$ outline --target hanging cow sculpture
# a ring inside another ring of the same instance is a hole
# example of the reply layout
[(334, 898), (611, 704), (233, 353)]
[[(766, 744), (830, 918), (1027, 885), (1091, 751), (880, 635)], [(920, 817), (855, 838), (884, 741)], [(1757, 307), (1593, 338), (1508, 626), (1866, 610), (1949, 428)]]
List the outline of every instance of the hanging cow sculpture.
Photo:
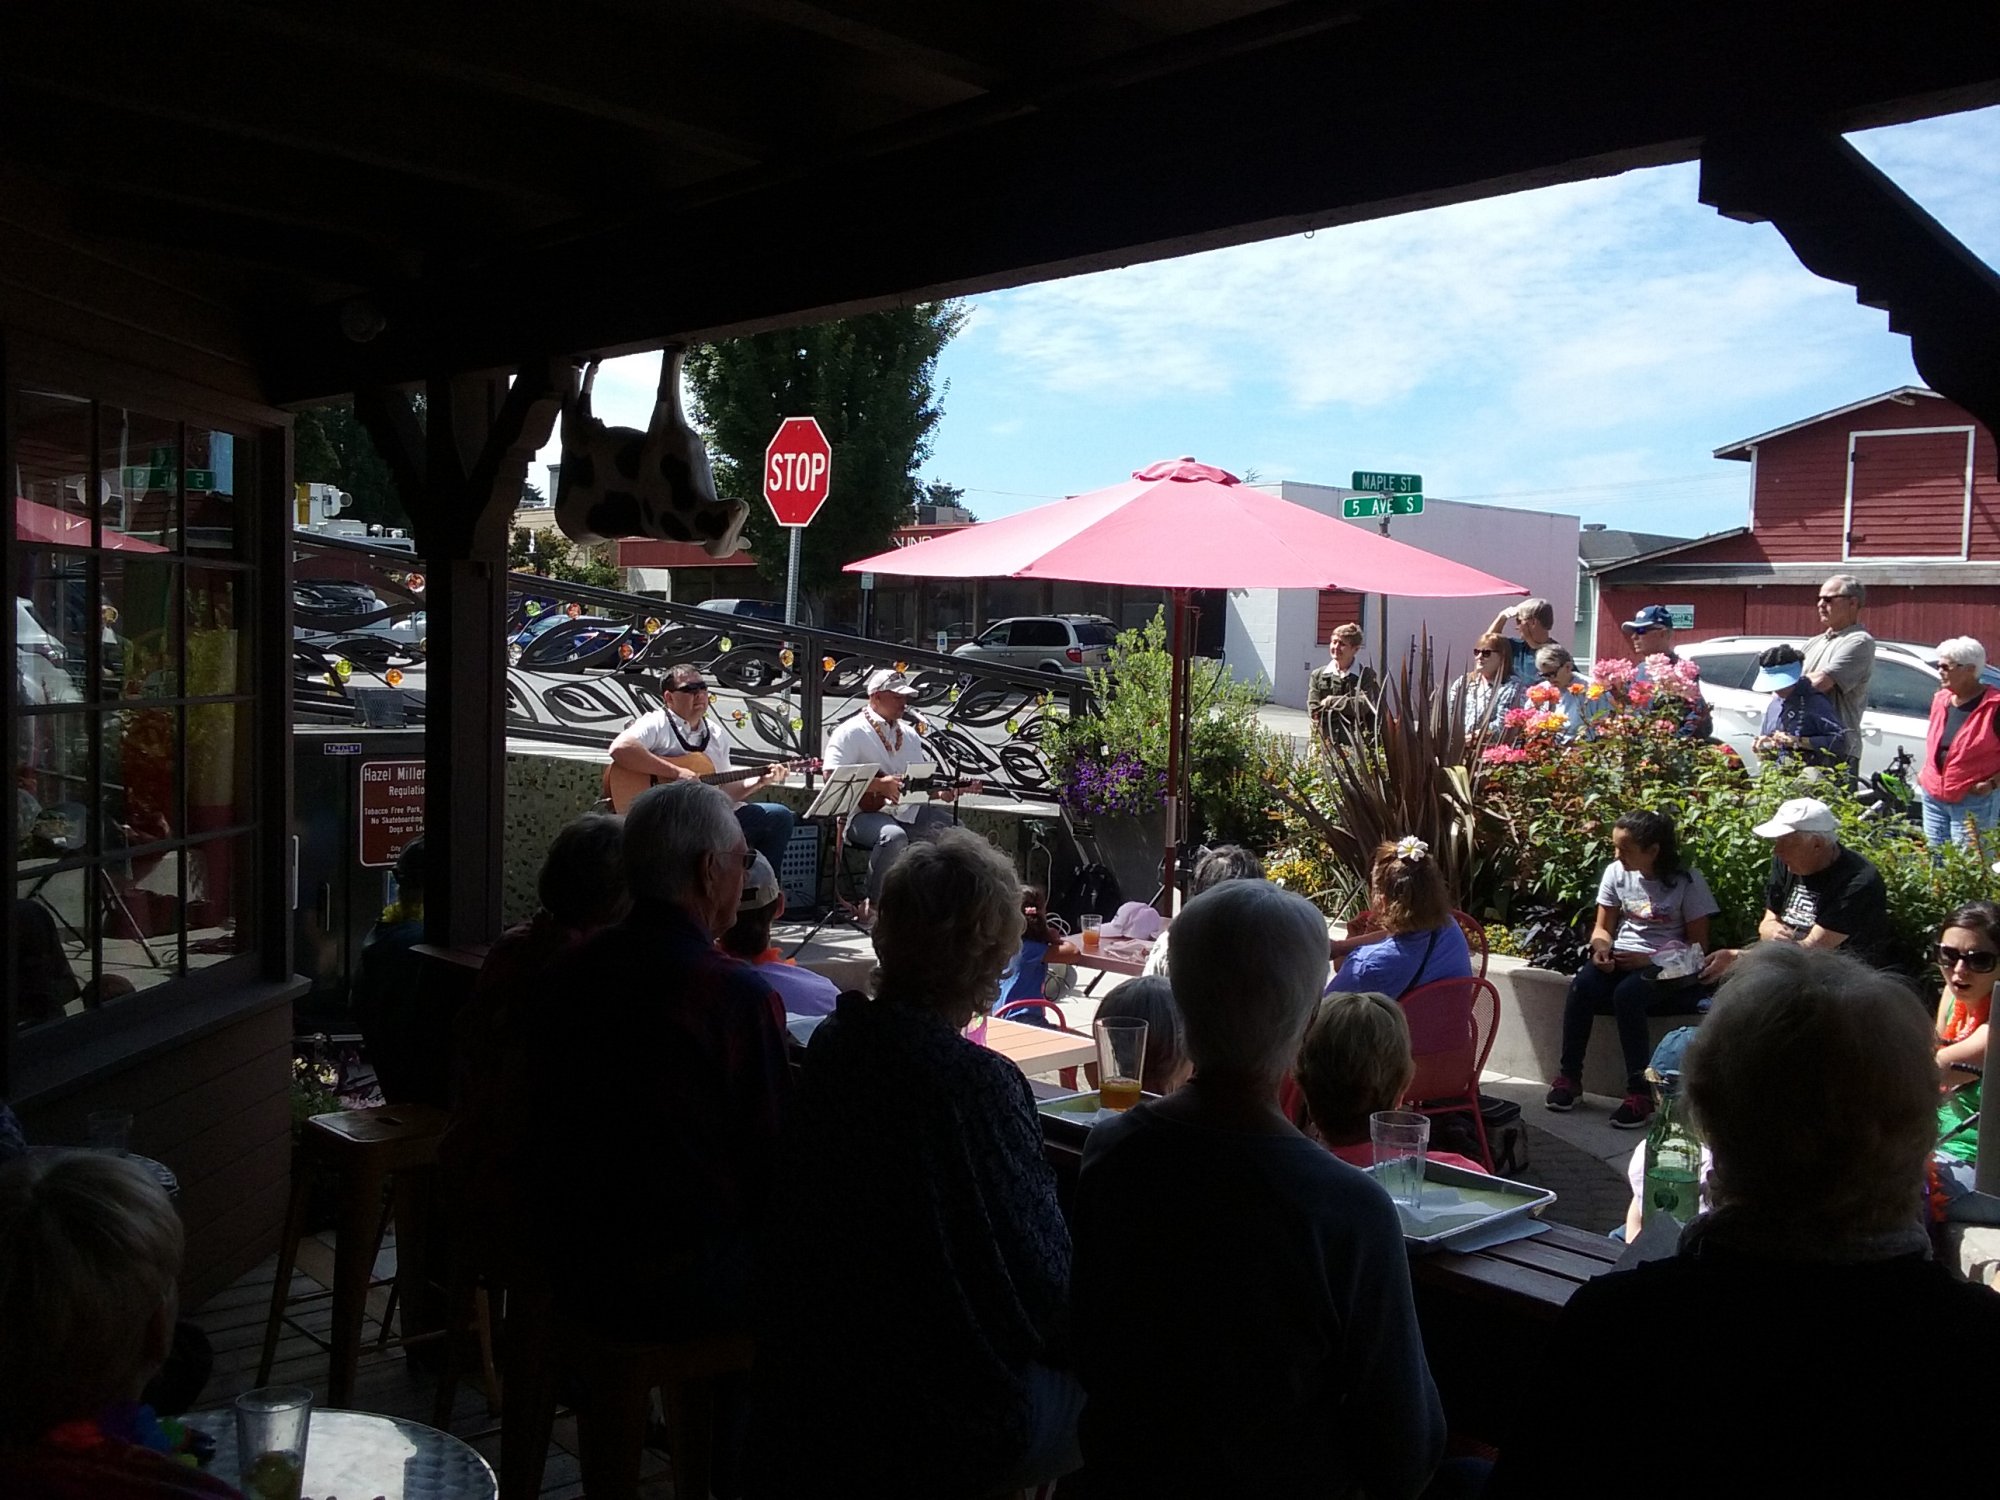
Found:
[(662, 351), (662, 369), (655, 407), (646, 432), (607, 426), (591, 414), (591, 393), (598, 364), (585, 366), (579, 386), (565, 399), (562, 420), (562, 459), (554, 505), (556, 523), (571, 540), (587, 543), (622, 537), (647, 537), (698, 544), (712, 557), (725, 557), (736, 551), (749, 506), (717, 497), (705, 445), (686, 420), (680, 404), (680, 377), (685, 349), (671, 344)]

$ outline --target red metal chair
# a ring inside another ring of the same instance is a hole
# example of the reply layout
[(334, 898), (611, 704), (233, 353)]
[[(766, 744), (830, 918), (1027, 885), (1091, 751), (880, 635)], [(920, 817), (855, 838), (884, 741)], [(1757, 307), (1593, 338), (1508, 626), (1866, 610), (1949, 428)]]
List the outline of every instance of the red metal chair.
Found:
[(1470, 1113), (1482, 1163), (1490, 1173), (1495, 1167), (1480, 1105), (1479, 1079), (1496, 1034), (1500, 1003), (1496, 987), (1482, 977), (1434, 981), (1404, 995), (1400, 1002), (1410, 1027), (1416, 1074), (1407, 1095), (1406, 1107), (1434, 1117), (1454, 1113)]
[(1464, 934), (1469, 948), (1476, 960), (1476, 976), (1484, 981), (1487, 974), (1489, 959), (1489, 948), (1484, 925), (1468, 913), (1454, 909), (1452, 915)]

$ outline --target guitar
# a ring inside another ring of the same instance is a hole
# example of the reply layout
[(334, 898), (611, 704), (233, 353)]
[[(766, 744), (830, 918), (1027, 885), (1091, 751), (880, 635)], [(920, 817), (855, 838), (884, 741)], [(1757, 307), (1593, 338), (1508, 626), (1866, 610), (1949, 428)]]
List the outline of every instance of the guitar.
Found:
[[(765, 765), (747, 766), (724, 772), (717, 771), (711, 759), (700, 751), (689, 754), (662, 758), (679, 768), (694, 773), (706, 784), (718, 786), (760, 777), (775, 768), (788, 772), (796, 770), (815, 772), (819, 770), (819, 761), (810, 759), (796, 759)], [(637, 795), (664, 780), (650, 773), (630, 770), (610, 763), (602, 774), (603, 794), (616, 813), (623, 814)]]
[[(984, 782), (975, 778), (950, 777), (938, 772), (925, 775), (908, 775), (901, 778), (906, 792), (925, 792), (940, 800), (947, 800), (950, 796), (960, 792), (976, 793), (984, 788)], [(871, 791), (863, 796), (858, 810), (864, 813), (878, 812), (891, 804), (891, 799)]]

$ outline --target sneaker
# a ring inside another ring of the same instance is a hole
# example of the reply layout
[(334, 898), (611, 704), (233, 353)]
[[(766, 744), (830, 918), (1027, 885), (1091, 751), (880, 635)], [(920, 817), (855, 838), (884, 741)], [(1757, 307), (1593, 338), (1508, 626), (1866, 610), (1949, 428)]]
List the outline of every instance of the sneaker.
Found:
[(1566, 1075), (1558, 1075), (1545, 1099), (1545, 1108), (1557, 1112), (1570, 1112), (1583, 1093), (1579, 1084)]
[(1621, 1104), (1612, 1113), (1608, 1121), (1613, 1127), (1623, 1129), (1640, 1129), (1648, 1126), (1655, 1110), (1654, 1102), (1648, 1095), (1641, 1093), (1628, 1093)]

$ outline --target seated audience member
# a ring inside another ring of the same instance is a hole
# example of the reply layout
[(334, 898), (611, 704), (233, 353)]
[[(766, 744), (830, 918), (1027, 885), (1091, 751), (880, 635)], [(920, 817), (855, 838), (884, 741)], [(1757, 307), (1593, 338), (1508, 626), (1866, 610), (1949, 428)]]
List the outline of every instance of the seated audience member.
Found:
[[(1209, 848), (1196, 863), (1190, 883), (1190, 899), (1227, 880), (1264, 880), (1265, 867), (1257, 855), (1242, 846), (1225, 844)], [(1169, 927), (1156, 938), (1142, 967), (1143, 977), (1166, 976), (1169, 972), (1168, 942), (1172, 932)]]
[(25, 1027), (63, 1018), (68, 1004), (79, 997), (80, 988), (61, 942), (54, 913), (40, 901), (16, 897), (12, 906), (11, 933), (18, 976), (17, 1025)]
[(1045, 1482), (1076, 1467), (1074, 1421), (1083, 1394), (1061, 1365), (1071, 1248), (1030, 1087), (1016, 1065), (962, 1033), (995, 993), (999, 973), (1020, 942), (1020, 885), (1010, 863), (976, 834), (960, 829), (914, 845), (886, 872), (874, 941), (880, 965), (874, 1000), (850, 993), (814, 1032), (804, 1062), (763, 1278), (753, 1455), (767, 1466), (754, 1493), (976, 1500)]
[(1142, 1083), (1143, 1092), (1165, 1096), (1185, 1083), (1193, 1068), (1186, 1054), (1184, 1031), (1168, 978), (1160, 975), (1131, 978), (1110, 992), (1096, 1010), (1094, 1019), (1138, 1019), (1148, 1024)]
[(182, 1461), (200, 1443), (176, 1422), (162, 1423), (140, 1397), (171, 1348), (183, 1245), (181, 1222), (156, 1179), (135, 1162), (98, 1153), (50, 1152), (21, 1157), (0, 1168), (0, 1494), (36, 1500), (130, 1500), (236, 1496), (238, 1492)]
[(564, 1021), (548, 1037), (548, 1085), (538, 1113), (549, 1124), (543, 1177), (553, 1198), (544, 1211), (555, 1229), (550, 1266), (557, 1306), (580, 1319), (634, 1340), (667, 1338), (747, 1324), (746, 1290), (756, 1234), (764, 1221), (790, 1079), (781, 1007), (760, 973), (717, 952), (714, 939), (734, 922), (750, 852), (730, 801), (713, 787), (683, 780), (651, 788), (636, 796), (625, 818), (622, 859), (631, 904), (628, 915), (556, 960), (546, 972), (549, 992), (565, 997)]
[(1940, 1339), (1961, 1350), (1991, 1349), (2000, 1338), (2000, 1294), (1958, 1280), (1932, 1257), (1919, 1206), (1925, 1165), (1936, 1139), (1937, 1073), (1931, 1029), (1900, 982), (1842, 954), (1768, 942), (1739, 960), (1685, 1056), (1684, 1091), (1713, 1157), (1710, 1210), (1682, 1232), (1677, 1255), (1589, 1280), (1575, 1291), (1550, 1333), (1515, 1430), (1503, 1446), (1488, 1494), (1542, 1496), (1589, 1482), (1636, 1499), (1684, 1495), (1699, 1484), (1688, 1464), (1650, 1449), (1633, 1385), (1608, 1374), (1631, 1366), (1635, 1344), (1664, 1336), (1657, 1376), (1693, 1401), (1701, 1445), (1728, 1472), (1717, 1482), (1731, 1494), (1878, 1495), (1911, 1493), (1913, 1456), (1938, 1450), (1940, 1423), (1937, 1384), (1895, 1374), (1936, 1367)]
[[(1047, 894), (1041, 886), (1025, 885), (1021, 893), (1023, 924), (1021, 946), (1011, 970), (1003, 975), (1002, 1006), (1023, 1000), (1046, 998), (1048, 964), (1071, 962), (1082, 955), (1078, 943), (1049, 928)], [(1037, 1006), (1021, 1013), (1017, 1019), (1035, 1024), (1050, 1024)]]
[(477, 1071), (506, 1047), (509, 1036), (524, 1024), (532, 1029), (537, 1011), (558, 1012), (562, 1003), (542, 981), (546, 966), (597, 931), (622, 918), (628, 907), (621, 861), (623, 818), (606, 813), (586, 813), (570, 821), (552, 841), (537, 878), (538, 907), (530, 919), (505, 931), (482, 963), (472, 996), (454, 1021), (462, 1083), (467, 1070)]
[(1992, 999), (2000, 957), (2000, 907), (1989, 901), (1973, 901), (1959, 908), (1945, 923), (1933, 955), (1944, 980), (1936, 1017), (1937, 1063), (1941, 1100), (1938, 1112), (1939, 1142), (1934, 1160), (1940, 1200), (1955, 1198), (1970, 1190), (1977, 1156), (1977, 1117), (1980, 1110)]
[(1710, 920), (1720, 909), (1699, 869), (1683, 865), (1673, 819), (1656, 811), (1637, 811), (1620, 816), (1612, 829), (1613, 860), (1603, 869), (1598, 890), (1596, 922), (1589, 941), (1589, 959), (1571, 980), (1565, 1006), (1560, 1070), (1546, 1098), (1546, 1108), (1562, 1113), (1572, 1109), (1583, 1094), (1583, 1064), (1596, 1015), (1610, 1013), (1616, 1020), (1624, 1067), (1623, 1100), (1609, 1118), (1614, 1128), (1635, 1129), (1648, 1125), (1655, 1109), (1646, 1077), (1650, 1014), (1691, 1013), (1706, 993), (1691, 971), (1663, 981), (1660, 964), (1671, 952), (1708, 943)]
[(1845, 766), (1846, 728), (1833, 701), (1804, 678), (1804, 655), (1796, 646), (1781, 644), (1765, 650), (1758, 658), (1759, 671), (1751, 689), (1772, 694), (1752, 747), (1757, 754), (1778, 760), (1796, 760), (1800, 765)]
[(1918, 772), (1925, 839), (1935, 847), (1951, 841), (1963, 847), (1976, 843), (1982, 833), (1989, 839), (2000, 824), (2000, 689), (1986, 684), (1981, 674), (1987, 663), (1984, 645), (1969, 636), (1944, 640), (1938, 648), (1941, 687), (1931, 706), (1925, 753)]
[[(1306, 1030), (1294, 1073), (1307, 1105), (1311, 1130), (1337, 1158), (1365, 1170), (1373, 1166), (1370, 1115), (1402, 1108), (1416, 1073), (1407, 1018), (1396, 1001), (1378, 993), (1331, 993), (1323, 997)], [(1455, 1153), (1431, 1150), (1427, 1159), (1485, 1174), (1482, 1163)]]
[(1380, 992), (1399, 1000), (1411, 990), (1440, 979), (1472, 977), (1473, 967), (1469, 945), (1455, 918), (1443, 877), (1424, 840), (1408, 837), (1379, 845), (1371, 871), (1369, 914), (1375, 925), (1366, 931), (1331, 942), (1331, 956), (1341, 964), (1327, 991)]
[(833, 981), (784, 957), (772, 943), (772, 926), (785, 912), (786, 900), (781, 884), (764, 854), (758, 853), (745, 879), (741, 901), (734, 924), (721, 936), (719, 947), (726, 954), (750, 964), (777, 995), (787, 1015), (829, 1015), (840, 991)]
[[(1772, 818), (1752, 831), (1773, 842), (1773, 860), (1765, 891), (1765, 910), (1757, 932), (1761, 941), (1840, 949), (1873, 966), (1886, 966), (1892, 958), (1894, 940), (1889, 918), (1887, 891), (1881, 875), (1865, 857), (1840, 845), (1836, 818), (1826, 804), (1810, 797), (1786, 801)], [(1727, 972), (1743, 950), (1720, 949), (1710, 955), (1700, 978), (1713, 982)]]
[(1092, 1494), (1113, 1497), (1367, 1495), (1383, 1500), (1422, 1493), (1444, 1449), (1445, 1423), (1417, 1327), (1400, 1219), (1378, 1185), (1303, 1136), (1276, 1108), (1276, 1093), (1324, 986), (1326, 925), (1310, 902), (1262, 881), (1224, 883), (1190, 902), (1177, 919), (1173, 985), (1195, 1071), (1186, 1087), (1092, 1127), (1073, 1206), (1077, 1256), (1072, 1302), (1079, 1370), (1088, 1394), (1081, 1434)]

